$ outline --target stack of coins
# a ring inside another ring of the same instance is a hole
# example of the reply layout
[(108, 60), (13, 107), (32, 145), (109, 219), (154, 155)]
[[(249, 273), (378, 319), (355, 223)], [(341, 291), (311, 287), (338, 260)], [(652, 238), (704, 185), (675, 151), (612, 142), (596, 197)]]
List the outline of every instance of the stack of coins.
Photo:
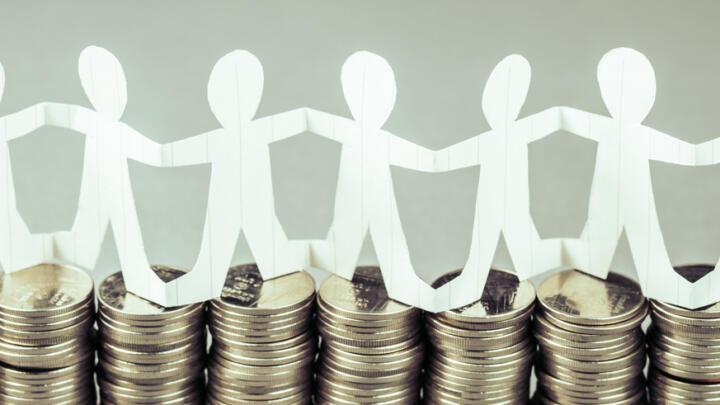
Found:
[[(168, 308), (158, 305), (126, 291), (122, 275), (118, 272), (109, 276), (100, 284), (98, 294), (98, 321), (100, 336), (99, 363), (97, 379), (103, 404), (153, 403), (158, 404), (203, 404), (204, 368), (206, 345), (205, 322), (205, 304), (201, 303)], [(165, 283), (184, 274), (182, 270), (160, 266), (152, 266), (155, 272)]]
[(269, 280), (264, 282), (255, 264), (232, 267), (229, 271), (220, 298), (211, 300), (208, 307), (209, 329), (213, 339), (208, 370), (209, 378), (207, 404), (309, 404), (312, 398), (313, 364), (317, 349), (317, 338), (312, 325), (314, 311), (315, 281), (307, 272), (301, 271)]
[[(651, 299), (651, 314), (652, 324), (648, 331), (648, 343), (651, 366), (649, 374), (649, 392), (653, 404), (720, 404), (720, 303), (693, 310), (683, 308)], [(690, 281), (695, 281), (713, 270), (713, 265), (690, 265), (675, 268), (678, 272)]]
[[(426, 313), (425, 320), (427, 332), (432, 344), (432, 351), (427, 363), (424, 396), (425, 404), (526, 404), (529, 399), (530, 378), (536, 345), (530, 332), (530, 319), (533, 312), (536, 295), (534, 286), (528, 281), (520, 282), (515, 275), (504, 271), (491, 269), (480, 300), (459, 309), (434, 314)], [(437, 288), (457, 276), (460, 272), (454, 272), (442, 277), (432, 285)]]
[(43, 264), (9, 274), (0, 274), (0, 404), (95, 404), (95, 390), (92, 378), (94, 365), (94, 345), (92, 331), (94, 320), (94, 289), (92, 279), (84, 272), (73, 267), (50, 264)]
[(648, 306), (638, 284), (627, 278), (611, 272), (605, 281), (574, 270), (570, 270), (552, 275), (543, 281), (538, 288), (538, 309), (535, 314), (534, 333), (540, 348), (535, 370), (538, 381), (537, 401), (541, 404), (561, 404), (565, 405), (584, 404), (644, 404), (646, 397), (643, 372), (645, 364), (645, 343), (641, 325), (646, 316)]
[(345, 404), (415, 404), (419, 402), (420, 379), (424, 357), (422, 337), (421, 310), (390, 299), (384, 286), (380, 269), (376, 267), (358, 267), (351, 282), (333, 274), (321, 284), (317, 295), (318, 314), (316, 323), (322, 339), (316, 379), (315, 403), (332, 405)]

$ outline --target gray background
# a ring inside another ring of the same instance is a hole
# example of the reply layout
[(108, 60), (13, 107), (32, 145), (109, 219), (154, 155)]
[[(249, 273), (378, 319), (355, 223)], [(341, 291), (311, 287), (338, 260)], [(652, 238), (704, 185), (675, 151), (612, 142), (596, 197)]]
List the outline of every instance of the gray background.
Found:
[[(36, 2), (4, 0), (0, 6), (0, 62), (6, 67), (7, 83), (0, 116), (40, 101), (59, 101), (89, 106), (77, 77), (77, 56), (86, 45), (104, 46), (119, 58), (127, 75), (129, 100), (123, 121), (158, 142), (169, 142), (219, 127), (206, 104), (207, 77), (218, 58), (234, 49), (248, 49), (264, 64), (266, 83), (258, 117), (305, 105), (349, 117), (338, 78), (343, 61), (354, 51), (366, 49), (384, 56), (395, 70), (398, 88), (397, 106), (384, 128), (430, 149), (444, 147), (489, 129), (480, 109), (483, 85), (494, 64), (510, 53), (522, 53), (533, 66), (533, 81), (521, 116), (558, 104), (606, 114), (595, 80), (596, 63), (611, 47), (630, 46), (644, 53), (653, 62), (658, 82), (657, 101), (645, 124), (693, 143), (716, 137), (720, 63), (717, 26), (720, 4), (716, 0), (674, 1), (450, 1), (245, 1), (185, 2), (164, 0), (109, 2), (88, 1)], [(395, 168), (393, 173), (402, 219), (419, 276), (429, 280), (463, 264), (468, 252), (478, 169), (428, 175)], [(191, 267), (199, 248), (209, 171), (207, 166), (163, 170), (132, 163), (132, 176), (143, 232), (152, 262)], [(83, 137), (68, 131), (46, 128), (10, 144), (20, 211), (33, 232), (52, 231), (71, 227), (79, 190)], [(715, 262), (720, 252), (720, 167), (686, 168), (652, 162), (653, 181), (662, 227), (673, 263)], [(273, 176), (277, 211), (285, 230), (293, 238), (323, 238), (331, 221), (339, 145), (307, 134), (272, 145)], [(560, 132), (530, 146), (531, 211), (542, 237), (577, 236), (585, 219), (596, 145)], [(98, 265), (98, 278), (119, 268), (111, 235), (107, 238)], [(632, 275), (628, 246), (623, 238), (614, 265)], [(239, 240), (235, 262), (252, 260), (245, 243)], [(495, 264), (512, 267), (502, 243)], [(365, 248), (362, 262), (373, 263), (373, 249)]]

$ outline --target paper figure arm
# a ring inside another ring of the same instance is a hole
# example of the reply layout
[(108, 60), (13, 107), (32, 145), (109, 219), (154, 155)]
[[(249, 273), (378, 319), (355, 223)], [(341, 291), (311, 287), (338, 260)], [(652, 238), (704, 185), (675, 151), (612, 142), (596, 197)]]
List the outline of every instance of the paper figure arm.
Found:
[(357, 124), (353, 120), (309, 108), (303, 107), (252, 121), (250, 125), (252, 130), (265, 132), (269, 143), (280, 141), (307, 131), (326, 138), (343, 144), (351, 132), (351, 126)]
[(712, 165), (720, 163), (720, 138), (716, 138), (697, 145), (695, 153), (696, 157), (696, 165)]
[(44, 103), (40, 103), (0, 118), (0, 127), (8, 141), (24, 136), (46, 125)]
[(418, 171), (427, 172), (434, 172), (434, 158), (435, 152), (431, 150), (406, 140), (386, 131), (382, 131), (383, 135), (387, 137), (389, 143), (388, 147), (389, 159), (390, 164), (396, 166)]
[(14, 139), (24, 136), (44, 126), (51, 126), (64, 128), (85, 134), (88, 134), (90, 128), (96, 118), (94, 111), (84, 107), (75, 105), (60, 103), (42, 102), (19, 111), (0, 118), (0, 122), (7, 130), (6, 135), (8, 141)]
[(720, 160), (720, 137), (700, 144), (692, 144), (651, 128), (642, 126), (643, 130), (647, 131), (650, 147), (649, 158), (653, 160), (680, 165), (688, 166), (705, 165), (712, 165), (717, 164)]
[(286, 139), (307, 131), (307, 115), (305, 107), (292, 110), (253, 120), (249, 125), (250, 131), (255, 132), (260, 131), (262, 135), (266, 138), (267, 143), (272, 143)]
[(608, 117), (593, 113), (588, 112), (570, 107), (563, 106), (561, 107), (554, 107), (559, 109), (561, 118), (561, 129), (566, 131), (593, 141), (600, 142), (602, 139), (602, 130), (597, 131), (593, 131), (593, 123), (609, 122), (611, 119)]
[(559, 106), (547, 109), (522, 119), (517, 122), (520, 124), (527, 124), (531, 125), (531, 129), (528, 133), (527, 143), (530, 143), (541, 139), (559, 130), (563, 130), (584, 138), (598, 142), (600, 141), (600, 132), (591, 130), (593, 120), (608, 118), (569, 107)]
[(485, 154), (488, 148), (488, 144), (494, 131), (490, 130), (482, 134), (480, 134), (443, 149), (434, 152), (435, 157), (434, 162), (434, 171), (438, 172), (455, 170), (473, 166), (481, 165), (485, 158)]
[(318, 135), (343, 144), (349, 136), (352, 136), (356, 132), (352, 129), (357, 128), (358, 123), (355, 120), (343, 117), (309, 108), (305, 108), (307, 120), (307, 130)]
[(132, 159), (145, 164), (155, 166), (163, 166), (163, 152), (162, 145), (148, 138), (127, 125), (123, 123), (118, 123), (118, 129), (121, 133), (122, 137), (124, 156), (128, 159)]
[(174, 167), (196, 165), (200, 164), (211, 163), (210, 154), (210, 147), (215, 138), (223, 136), (226, 130), (221, 128), (170, 143), (161, 145), (162, 161), (162, 166), (167, 167)]

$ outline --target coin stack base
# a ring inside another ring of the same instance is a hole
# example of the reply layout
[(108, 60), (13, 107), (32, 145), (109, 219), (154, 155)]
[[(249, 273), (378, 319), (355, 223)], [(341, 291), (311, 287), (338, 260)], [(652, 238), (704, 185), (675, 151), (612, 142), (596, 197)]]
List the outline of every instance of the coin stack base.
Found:
[(94, 364), (94, 337), (92, 331), (94, 320), (94, 289), (92, 279), (83, 271), (72, 267), (52, 264), (43, 264), (9, 274), (0, 273), (0, 403), (5, 404), (62, 405), (95, 404), (95, 388), (92, 380)]
[(382, 404), (413, 405), (419, 402), (420, 377), (424, 355), (424, 349), (421, 334), (420, 311), (416, 308), (405, 305), (388, 298), (379, 268), (375, 267), (358, 267), (351, 282), (332, 274), (321, 284), (317, 296), (317, 325), (322, 340), (316, 376), (315, 403), (319, 405), (358, 404)]
[[(122, 275), (119, 271), (107, 277), (100, 285), (98, 291), (98, 322), (100, 335), (99, 362), (97, 379), (103, 404), (202, 404), (204, 395), (204, 369), (206, 346), (205, 319), (205, 303), (200, 303), (168, 308), (153, 303), (126, 291)], [(166, 282), (184, 274), (182, 270), (161, 266), (152, 266), (155, 273)]]
[[(651, 366), (648, 377), (649, 394), (653, 404), (700, 404), (707, 405), (720, 404), (720, 303), (693, 310), (687, 309), (655, 300), (650, 300), (652, 323), (648, 331), (648, 347)], [(691, 281), (696, 280), (713, 270), (713, 265), (690, 265), (676, 267), (676, 271)]]
[[(432, 344), (432, 350), (427, 366), (423, 393), (425, 404), (460, 405), (469, 403), (503, 405), (519, 405), (528, 403), (531, 370), (535, 351), (535, 343), (530, 333), (529, 323), (535, 304), (535, 289), (529, 281), (520, 282), (516, 276), (504, 271), (492, 269), (489, 273), (483, 294), (479, 301), (455, 310), (435, 314), (425, 313), (427, 333)], [(442, 277), (432, 285), (436, 289), (460, 273), (454, 272)]]
[(644, 404), (646, 400), (645, 384), (643, 374), (645, 363), (645, 344), (641, 325), (647, 314), (647, 303), (637, 283), (618, 274), (610, 273), (605, 281), (574, 270), (570, 270), (552, 275), (543, 281), (538, 288), (538, 309), (535, 314), (533, 332), (539, 344), (539, 352), (535, 370), (538, 382), (538, 388), (535, 398), (537, 403), (547, 405), (603, 404), (624, 405)]
[(213, 339), (208, 370), (209, 377), (207, 403), (221, 405), (252, 404), (310, 404), (312, 397), (312, 368), (317, 348), (317, 338), (312, 326), (314, 311), (315, 283), (311, 275), (303, 270), (263, 282), (256, 264), (232, 267), (229, 271), (220, 298), (209, 301), (209, 329)]

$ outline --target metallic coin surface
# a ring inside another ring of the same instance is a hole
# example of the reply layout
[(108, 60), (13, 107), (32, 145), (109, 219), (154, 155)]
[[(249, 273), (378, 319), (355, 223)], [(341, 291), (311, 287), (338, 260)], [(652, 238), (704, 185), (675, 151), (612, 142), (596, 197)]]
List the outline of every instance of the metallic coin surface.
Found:
[(92, 326), (94, 322), (94, 288), (92, 278), (82, 270), (69, 266), (54, 264), (42, 264), (9, 274), (0, 273), (0, 403), (16, 404), (25, 403), (36, 405), (49, 404), (94, 404), (94, 386), (92, 381), (94, 353), (94, 339)]
[(70, 266), (54, 264), (41, 264), (12, 273), (0, 273), (0, 311), (32, 317), (65, 312), (86, 301), (93, 291), (93, 281), (84, 271)]
[(255, 264), (247, 264), (232, 267), (229, 269), (225, 283), (222, 290), (220, 302), (235, 306), (239, 312), (243, 307), (251, 309), (258, 314), (264, 310), (268, 313), (281, 312), (288, 312), (308, 301), (315, 293), (315, 282), (311, 275), (304, 271), (300, 271), (269, 280), (263, 281), (258, 268)]
[(350, 317), (360, 317), (364, 319), (389, 318), (402, 317), (418, 311), (414, 308), (389, 298), (382, 279), (382, 273), (378, 267), (358, 267), (351, 281), (346, 280), (336, 275), (331, 275), (323, 282), (318, 291), (319, 300), (342, 315)]
[[(530, 332), (530, 318), (536, 299), (534, 286), (526, 281), (520, 282), (514, 274), (491, 268), (481, 299), (464, 307), (435, 314), (425, 313), (426, 332), (432, 345), (426, 367), (426, 376), (423, 390), (424, 400), (429, 404), (526, 404), (529, 398), (530, 376), (535, 349)], [(459, 272), (455, 271), (440, 278), (431, 285), (436, 288), (457, 276)]]
[(419, 310), (388, 298), (379, 267), (358, 267), (353, 279), (349, 281), (333, 275), (324, 280), (318, 291), (316, 324), (322, 338), (322, 342), (317, 362), (317, 383), (315, 387), (315, 403), (330, 404), (414, 404), (419, 400), (421, 370), (424, 357), (424, 349), (421, 338), (422, 325)]
[(538, 404), (644, 404), (645, 390), (643, 371), (646, 360), (645, 341), (641, 326), (649, 308), (637, 284), (623, 276), (611, 272), (606, 281), (573, 270), (552, 274), (538, 287), (538, 300), (533, 325), (533, 333), (538, 343), (539, 349), (535, 364), (538, 388), (534, 398)]
[(580, 325), (602, 325), (620, 322), (629, 318), (641, 311), (647, 304), (639, 285), (631, 279), (613, 272), (609, 273), (606, 281), (575, 270), (567, 270), (549, 276), (538, 286), (538, 300), (543, 309), (549, 313), (561, 319)]
[[(648, 330), (648, 348), (650, 364), (648, 389), (653, 403), (664, 404), (707, 404), (720, 403), (720, 392), (717, 387), (720, 377), (720, 308), (720, 302), (696, 309), (689, 309), (652, 299), (650, 314), (652, 323)], [(677, 266), (676, 271), (691, 282), (703, 277), (713, 269), (714, 265), (704, 264)]]
[[(142, 316), (157, 315), (166, 315), (178, 311), (181, 307), (175, 307), (167, 308), (140, 297), (127, 291), (124, 282), (121, 271), (107, 277), (98, 287), (98, 299), (100, 303), (111, 310), (130, 315), (138, 315)], [(159, 278), (165, 282), (170, 281), (185, 274), (186, 271), (165, 266), (152, 265), (152, 269)]]
[[(112, 404), (134, 403), (173, 404), (200, 403), (203, 397), (204, 371), (207, 341), (205, 329), (205, 304), (201, 303), (167, 308), (144, 299), (126, 290), (122, 275), (120, 271), (107, 277), (99, 286), (99, 304), (97, 321), (100, 334), (98, 354), (98, 381), (102, 402)], [(158, 277), (165, 282), (185, 274), (185, 270), (155, 265), (153, 269)]]
[(229, 270), (221, 297), (210, 301), (208, 307), (209, 330), (213, 338), (208, 365), (207, 403), (226, 404), (309, 404), (312, 396), (313, 364), (317, 349), (317, 342), (312, 324), (314, 313), (315, 285), (314, 280), (307, 272), (301, 271), (263, 281), (256, 264), (234, 266)]
[[(536, 298), (536, 290), (530, 281), (519, 281), (516, 275), (504, 270), (490, 269), (481, 298), (474, 303), (452, 310), (449, 315), (461, 315), (460, 319), (467, 317), (472, 318), (482, 318), (491, 322), (514, 317), (534, 305)], [(461, 271), (456, 271), (443, 276), (432, 283), (433, 288), (438, 288), (458, 275)]]

